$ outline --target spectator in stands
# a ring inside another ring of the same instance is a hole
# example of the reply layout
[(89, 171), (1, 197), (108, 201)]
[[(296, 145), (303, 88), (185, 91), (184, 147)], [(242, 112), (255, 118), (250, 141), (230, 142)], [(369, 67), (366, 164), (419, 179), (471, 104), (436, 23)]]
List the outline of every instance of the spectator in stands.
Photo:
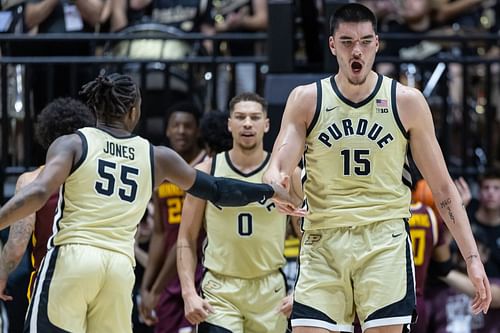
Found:
[[(481, 312), (474, 314), (471, 305), (474, 299), (478, 297), (475, 293), (474, 288), (466, 274), (466, 265), (458, 251), (457, 246), (453, 246), (454, 252), (453, 259), (455, 268), (442, 279), (447, 285), (434, 286), (430, 293), (433, 297), (433, 303), (428, 303), (431, 316), (427, 333), (496, 333), (500, 332), (499, 318), (500, 314), (500, 278), (490, 278), (492, 300), (489, 311), (485, 314)], [(487, 235), (482, 229), (478, 228), (473, 225), (472, 228), (481, 259), (484, 263), (488, 261), (488, 256), (490, 252), (487, 245), (488, 239)]]
[[(27, 32), (40, 34), (51, 33), (78, 33), (82, 32), (93, 33), (99, 24), (101, 12), (104, 7), (104, 0), (28, 0), (25, 7), (24, 16), (25, 27)], [(43, 107), (56, 97), (75, 96), (80, 86), (94, 76), (89, 66), (61, 64), (57, 64), (53, 66), (48, 66), (41, 64), (37, 64), (32, 67), (31, 78), (35, 112), (39, 113)], [(42, 44), (35, 43), (32, 48), (25, 44), (18, 51), (30, 56), (87, 56), (93, 54), (92, 42), (84, 41), (75, 41), (68, 37), (68, 41), (46, 41)]]
[[(245, 0), (236, 2), (228, 0), (214, 2), (213, 18), (216, 32), (261, 32), (267, 30), (268, 24), (268, 16), (267, 1), (263, 0)], [(230, 93), (228, 83), (229, 76), (219, 71), (226, 79), (219, 79), (217, 106), (222, 109), (227, 106), (228, 96), (238, 94), (245, 92), (256, 92), (257, 86), (257, 72), (255, 63), (236, 63), (234, 77), (236, 90)], [(227, 45), (227, 53), (233, 56), (252, 56), (258, 54), (262, 54), (262, 44), (246, 40), (230, 40), (224, 45)]]
[(111, 32), (115, 32), (125, 28), (129, 21), (128, 18), (128, 9), (129, 5), (127, 0), (106, 0), (102, 11), (100, 17), (100, 23), (103, 27), (102, 31)]
[(49, 0), (28, 0), (25, 9), (25, 24), (28, 31), (35, 29), (37, 33), (85, 32), (93, 32), (95, 27), (99, 22), (100, 17), (104, 4), (104, 0), (77, 0), (71, 1)]
[(488, 2), (483, 0), (433, 0), (433, 20), (440, 25), (449, 25), (458, 24), (460, 28), (471, 29), (478, 29), (480, 25), (479, 17), (480, 17), (483, 3)]
[(485, 266), (486, 271), (489, 277), (495, 277), (500, 278), (500, 169), (495, 168), (488, 171), (480, 177), (479, 184), (479, 196), (478, 200), (472, 200), (467, 207), (469, 217), (472, 225), (474, 225), (479, 229), (481, 229), (486, 236), (485, 244), (489, 249), (489, 256)]
[(210, 13), (212, 4), (211, 0), (206, 1), (200, 0), (193, 1), (185, 0), (174, 1), (170, 0), (113, 0), (116, 4), (115, 8), (116, 10), (115, 14), (126, 20), (126, 25), (130, 25), (135, 22), (129, 22), (126, 13), (128, 9), (139, 11), (143, 10), (152, 13), (151, 18), (153, 22), (159, 23), (174, 27), (185, 32), (211, 32), (213, 31), (210, 19)]
[[(168, 181), (164, 181), (153, 194), (153, 198), (155, 214), (153, 231), (148, 254), (148, 262), (145, 270), (141, 288), (141, 303), (140, 308), (141, 314), (147, 324), (156, 324), (154, 333), (187, 333), (194, 329), (184, 317), (184, 303), (182, 297), (180, 284), (176, 269), (176, 244), (185, 192), (176, 185)], [(199, 163), (205, 158), (206, 154), (199, 144), (199, 120), (201, 113), (199, 109), (191, 103), (183, 102), (174, 105), (165, 112), (166, 118), (165, 134), (169, 141), (171, 148), (193, 166)], [(197, 270), (197, 279), (201, 281), (202, 269), (200, 258)], [(201, 234), (199, 248), (205, 236)]]

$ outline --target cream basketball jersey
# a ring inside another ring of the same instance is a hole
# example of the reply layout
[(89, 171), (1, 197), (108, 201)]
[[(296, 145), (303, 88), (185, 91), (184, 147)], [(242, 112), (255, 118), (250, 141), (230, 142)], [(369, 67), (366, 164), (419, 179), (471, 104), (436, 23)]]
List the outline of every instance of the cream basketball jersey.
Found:
[[(208, 201), (205, 212), (207, 239), (207, 243), (204, 253), (204, 266), (209, 270), (222, 275), (248, 279), (262, 276), (276, 271), (285, 264), (284, 251), (284, 246), (287, 216), (278, 213), (273, 201), (267, 200), (240, 207), (217, 207)], [(228, 151), (214, 156), (211, 173), (215, 176), (234, 178), (251, 182), (260, 183), (269, 160), (269, 154), (262, 165), (252, 172), (247, 174), (241, 173), (231, 162)]]
[(58, 206), (55, 217), (54, 233), (49, 242), (49, 246), (68, 244), (86, 244), (122, 253), (130, 257), (134, 262), (134, 253), (133, 249), (134, 237), (138, 224), (144, 213), (152, 194), (153, 182), (153, 152), (152, 147), (148, 141), (138, 136), (116, 137), (100, 129), (94, 128), (82, 128), (77, 133), (81, 138), (83, 146), (81, 159), (74, 167), (72, 172), (61, 188)]
[(304, 190), (309, 212), (304, 221), (305, 230), (360, 225), (381, 221), (409, 217), (410, 193), (411, 180), (407, 158), (408, 136), (399, 118), (395, 99), (397, 82), (386, 77), (379, 75), (374, 91), (363, 101), (355, 103), (344, 97), (339, 90), (333, 77), (325, 78), (317, 83), (317, 101), (316, 112), (307, 132), (304, 160), (305, 173)]

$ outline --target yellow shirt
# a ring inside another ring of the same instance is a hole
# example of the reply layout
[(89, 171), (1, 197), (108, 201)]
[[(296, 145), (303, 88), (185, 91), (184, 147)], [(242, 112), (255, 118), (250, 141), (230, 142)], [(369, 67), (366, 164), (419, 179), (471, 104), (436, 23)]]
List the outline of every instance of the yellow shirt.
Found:
[[(208, 201), (205, 210), (205, 220), (207, 236), (207, 244), (204, 254), (204, 266), (209, 270), (222, 275), (248, 279), (263, 276), (276, 271), (285, 264), (284, 251), (284, 244), (286, 229), (286, 216), (279, 213), (271, 200), (253, 203), (242, 207), (228, 207), (218, 208)], [(269, 154), (260, 167), (248, 174), (243, 174), (232, 164), (228, 153), (224, 152), (214, 156), (212, 166), (212, 174), (216, 176), (234, 178), (251, 182), (260, 183), (269, 160)]]
[(135, 264), (133, 247), (134, 243), (134, 237), (138, 224), (144, 213), (152, 194), (153, 183), (153, 154), (152, 147), (147, 140), (135, 135), (119, 138), (97, 128), (83, 128), (78, 131), (83, 143), (82, 157), (61, 188), (58, 206), (56, 213), (54, 227), (54, 233), (49, 242), (50, 246), (68, 244), (85, 244), (122, 253), (128, 256)]
[(407, 158), (408, 141), (406, 132), (399, 118), (395, 99), (396, 93), (396, 81), (379, 75), (377, 83), (371, 95), (359, 103), (355, 103), (342, 96), (332, 76), (317, 82), (318, 94), (316, 113), (307, 133), (304, 157), (305, 175), (304, 191), (309, 212), (304, 221), (304, 230), (362, 225), (382, 221), (409, 217), (410, 193), (411, 178)]

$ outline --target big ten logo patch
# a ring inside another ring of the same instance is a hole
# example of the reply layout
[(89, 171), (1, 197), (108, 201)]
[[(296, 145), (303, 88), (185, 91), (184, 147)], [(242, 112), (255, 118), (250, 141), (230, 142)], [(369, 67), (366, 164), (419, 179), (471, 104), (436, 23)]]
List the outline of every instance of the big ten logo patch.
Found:
[(389, 113), (388, 105), (388, 101), (385, 99), (376, 99), (376, 112), (379, 113)]

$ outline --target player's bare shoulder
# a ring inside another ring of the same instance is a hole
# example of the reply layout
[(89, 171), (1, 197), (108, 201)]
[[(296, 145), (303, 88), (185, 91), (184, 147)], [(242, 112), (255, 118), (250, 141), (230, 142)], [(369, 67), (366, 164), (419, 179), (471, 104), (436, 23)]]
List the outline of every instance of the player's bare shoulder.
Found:
[(313, 118), (316, 109), (317, 97), (317, 87), (315, 82), (310, 84), (297, 86), (291, 92), (288, 98), (285, 110), (285, 112), (289, 114), (295, 119), (299, 119), (304, 120), (308, 125)]
[(418, 89), (414, 88), (398, 83), (396, 90), (396, 97), (398, 113), (400, 117), (404, 127), (409, 130), (415, 126), (417, 122), (426, 117), (430, 116), (430, 111), (427, 103), (424, 96)]

